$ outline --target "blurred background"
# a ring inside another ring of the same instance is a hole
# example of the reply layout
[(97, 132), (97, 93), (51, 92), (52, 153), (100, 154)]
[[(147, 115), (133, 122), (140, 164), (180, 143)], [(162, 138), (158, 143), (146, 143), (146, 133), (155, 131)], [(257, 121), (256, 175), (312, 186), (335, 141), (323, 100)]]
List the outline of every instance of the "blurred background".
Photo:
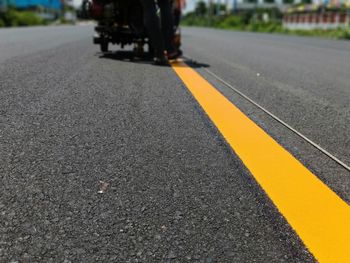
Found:
[(274, 33), (279, 33), (314, 36), (325, 36), (335, 38), (350, 39), (350, 33), (349, 27), (350, 17), (350, 0), (220, 0), (212, 1), (188, 1), (187, 8), (183, 18), (182, 24), (189, 26), (199, 26), (246, 31)]
[[(245, 31), (291, 34), (313, 36), (324, 36), (333, 38), (346, 39), (350, 39), (350, 0), (209, 0), (205, 1), (195, 0), (188, 0), (183, 15), (182, 25), (191, 26), (209, 27)], [(68, 23), (73, 24), (81, 20), (81, 12), (82, 0), (0, 0), (0, 27), (64, 24)]]

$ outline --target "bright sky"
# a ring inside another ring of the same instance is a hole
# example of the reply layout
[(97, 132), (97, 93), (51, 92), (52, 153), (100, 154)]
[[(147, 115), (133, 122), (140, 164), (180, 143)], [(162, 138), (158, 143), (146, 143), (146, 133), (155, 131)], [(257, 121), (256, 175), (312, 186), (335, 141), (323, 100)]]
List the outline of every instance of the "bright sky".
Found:
[(187, 6), (185, 12), (192, 11), (194, 9), (196, 0), (187, 0)]

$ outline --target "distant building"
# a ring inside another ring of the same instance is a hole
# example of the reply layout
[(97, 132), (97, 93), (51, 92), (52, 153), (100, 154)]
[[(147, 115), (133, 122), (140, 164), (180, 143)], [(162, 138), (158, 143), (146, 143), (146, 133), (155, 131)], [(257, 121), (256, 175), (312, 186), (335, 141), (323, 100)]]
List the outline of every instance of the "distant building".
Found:
[(229, 4), (231, 8), (234, 7), (240, 10), (244, 9), (265, 8), (278, 8), (281, 10), (285, 10), (289, 7), (293, 5), (304, 3), (306, 4), (321, 5), (327, 5), (331, 3), (335, 3), (339, 4), (339, 5), (348, 3), (350, 0), (231, 0), (233, 1)]
[(350, 24), (350, 2), (341, 3), (337, 2), (331, 2), (326, 5), (302, 5), (290, 8), (285, 12), (283, 19), (283, 26), (288, 29), (295, 30), (330, 29), (334, 29), (344, 27), (348, 27)]
[(342, 12), (337, 12), (331, 11), (329, 12), (325, 12), (321, 13), (317, 12), (313, 13), (305, 13), (287, 14), (284, 16), (283, 23), (284, 28), (292, 30), (303, 30), (324, 29), (322, 30), (330, 29), (334, 29), (344, 27), (348, 27), (349, 25), (350, 17), (348, 13)]
[(56, 10), (60, 10), (62, 6), (61, 0), (0, 0), (0, 1), (7, 2), (7, 6), (14, 6), (15, 8), (22, 9), (29, 9), (33, 8), (40, 7), (47, 9)]
[(273, 8), (277, 8), (283, 10), (290, 6), (294, 4), (297, 4), (301, 2), (301, 0), (233, 0), (231, 7), (232, 8), (238, 10), (246, 10), (258, 8), (267, 8), (265, 9)]

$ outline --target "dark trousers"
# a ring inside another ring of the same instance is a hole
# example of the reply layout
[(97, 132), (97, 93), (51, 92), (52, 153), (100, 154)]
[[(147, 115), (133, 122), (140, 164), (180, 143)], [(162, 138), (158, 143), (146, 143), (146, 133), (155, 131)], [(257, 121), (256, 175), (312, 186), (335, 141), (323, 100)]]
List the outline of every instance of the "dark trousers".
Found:
[(143, 6), (144, 22), (150, 41), (154, 48), (155, 54), (157, 56), (161, 56), (165, 49), (169, 54), (175, 51), (173, 42), (174, 34), (174, 25), (173, 14), (170, 0), (158, 0), (157, 2), (160, 9), (161, 16), (161, 20), (160, 22), (156, 12), (156, 5), (154, 0), (140, 0)]

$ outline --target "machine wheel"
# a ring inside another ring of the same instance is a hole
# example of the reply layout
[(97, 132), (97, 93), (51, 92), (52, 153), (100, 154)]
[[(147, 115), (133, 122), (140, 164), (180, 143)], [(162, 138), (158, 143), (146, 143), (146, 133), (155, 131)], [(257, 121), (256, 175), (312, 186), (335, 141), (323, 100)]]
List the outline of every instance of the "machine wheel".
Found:
[(110, 44), (106, 41), (102, 41), (100, 45), (100, 48), (101, 52), (105, 53), (108, 52), (108, 44)]
[(134, 53), (136, 57), (142, 58), (144, 55), (144, 46), (143, 48), (144, 44), (141, 42), (139, 42), (135, 44), (134, 49)]
[(153, 47), (149, 42), (148, 47), (148, 55), (149, 57), (153, 57), (154, 55), (154, 48)]

